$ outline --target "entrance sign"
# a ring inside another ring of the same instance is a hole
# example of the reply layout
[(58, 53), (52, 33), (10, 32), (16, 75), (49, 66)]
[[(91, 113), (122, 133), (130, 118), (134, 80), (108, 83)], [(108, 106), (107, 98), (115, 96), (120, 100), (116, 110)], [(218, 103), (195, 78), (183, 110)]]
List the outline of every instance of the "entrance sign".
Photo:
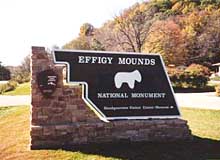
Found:
[(95, 112), (101, 119), (105, 121), (119, 119), (137, 119), (160, 118), (172, 118), (180, 116), (180, 114), (169, 79), (166, 72), (162, 59), (160, 55), (152, 54), (128, 53), (97, 52), (95, 51), (82, 51), (58, 50), (54, 50), (54, 61), (58, 64), (67, 64), (67, 82), (83, 85), (83, 91), (82, 98)]

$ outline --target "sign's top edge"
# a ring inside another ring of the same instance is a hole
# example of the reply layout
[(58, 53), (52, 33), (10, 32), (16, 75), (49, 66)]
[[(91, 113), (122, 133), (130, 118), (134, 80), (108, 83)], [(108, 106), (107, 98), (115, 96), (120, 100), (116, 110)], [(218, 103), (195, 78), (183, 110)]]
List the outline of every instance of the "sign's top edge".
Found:
[(124, 52), (108, 51), (103, 51), (87, 50), (79, 50), (63, 49), (53, 49), (52, 52), (71, 52), (86, 53), (96, 53), (111, 54), (118, 54), (133, 55), (140, 55), (147, 56), (145, 55), (157, 56), (161, 56), (160, 54), (156, 53), (147, 53), (141, 52), (143, 53), (137, 52)]

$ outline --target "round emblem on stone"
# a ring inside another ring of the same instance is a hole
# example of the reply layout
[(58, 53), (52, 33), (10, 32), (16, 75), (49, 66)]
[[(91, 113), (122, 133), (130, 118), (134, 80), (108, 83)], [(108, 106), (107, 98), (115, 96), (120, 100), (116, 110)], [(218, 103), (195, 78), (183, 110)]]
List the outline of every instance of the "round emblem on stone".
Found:
[(38, 86), (42, 94), (47, 97), (51, 96), (55, 91), (57, 86), (58, 80), (58, 75), (51, 69), (43, 71), (42, 71), (37, 74), (37, 80)]

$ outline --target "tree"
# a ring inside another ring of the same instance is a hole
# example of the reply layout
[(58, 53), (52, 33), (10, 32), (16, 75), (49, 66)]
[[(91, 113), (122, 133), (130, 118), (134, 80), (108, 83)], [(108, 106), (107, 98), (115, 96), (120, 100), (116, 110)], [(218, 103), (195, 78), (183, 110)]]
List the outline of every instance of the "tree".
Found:
[(2, 63), (0, 60), (0, 81), (5, 80), (10, 80), (10, 78), (11, 78), (9, 69), (8, 69), (2, 65)]
[(152, 0), (136, 4), (125, 10), (118, 16), (117, 16), (112, 20), (107, 21), (101, 28), (94, 28), (90, 23), (84, 23), (80, 28), (80, 32), (78, 37), (65, 45), (64, 48), (75, 49), (97, 50), (143, 52), (157, 52), (161, 54), (166, 62), (166, 64), (184, 64), (188, 65), (192, 63), (197, 63), (202, 64), (215, 62), (220, 60), (220, 32), (219, 28), (220, 24), (220, 0)]
[(143, 46), (146, 40), (149, 29), (152, 23), (153, 16), (155, 11), (145, 5), (141, 5), (137, 3), (137, 4), (125, 11), (121, 15), (116, 17), (114, 20), (116, 24), (116, 30), (117, 35), (116, 40), (123, 50), (128, 51), (137, 52), (141, 52), (143, 48)]
[(166, 64), (175, 64), (177, 65), (184, 64), (186, 58), (187, 52), (185, 44), (185, 36), (181, 31), (181, 27), (172, 20), (167, 20), (165, 21), (158, 21), (153, 24), (150, 30), (150, 32), (147, 40), (144, 46), (144, 51), (147, 52), (156, 53), (160, 53), (162, 56)]
[(213, 11), (208, 17), (207, 22), (203, 27), (203, 32), (197, 38), (197, 45), (199, 49), (200, 53), (200, 56), (202, 60), (206, 59), (205, 60), (211, 63), (219, 62), (220, 60), (220, 32), (219, 28), (220, 24), (220, 15), (219, 11)]
[(100, 41), (99, 41), (95, 38), (93, 38), (91, 42), (91, 47), (90, 45), (91, 50), (95, 50), (104, 51), (105, 49), (105, 48)]
[(87, 38), (88, 37), (82, 36), (81, 36), (77, 38), (75, 39), (74, 39), (68, 43), (63, 46), (64, 49), (69, 49), (84, 50), (89, 50), (91, 49), (90, 46), (89, 42)]
[(79, 36), (92, 36), (94, 31), (94, 26), (89, 23), (84, 23), (80, 28), (80, 32)]
[(17, 67), (16, 68), (13, 74), (13, 75), (12, 79), (18, 82), (18, 83), (22, 83), (30, 81), (30, 55), (27, 55), (23, 60), (21, 64), (22, 65), (20, 65)]
[(98, 41), (99, 41), (101, 45), (104, 50), (113, 51), (120, 51), (121, 49), (120, 45), (117, 43), (116, 38), (115, 25), (114, 21), (109, 21), (104, 24), (103, 25), (102, 27), (96, 30), (95, 29), (94, 35), (93, 37)]
[(85, 23), (80, 27), (80, 31), (79, 36), (63, 46), (63, 48), (68, 49), (86, 50), (90, 50), (91, 48), (90, 44), (92, 40), (92, 37), (94, 32), (94, 28), (91, 24), (87, 23)]
[(30, 73), (30, 55), (27, 55), (23, 60), (21, 66), (20, 65), (21, 72), (22, 72), (27, 75), (31, 74)]
[(188, 62), (191, 63), (195, 63), (204, 64), (208, 62), (211, 63), (215, 62), (220, 60), (220, 33), (219, 29), (220, 19), (220, 14), (218, 10), (214, 10), (210, 12), (206, 11), (198, 11), (192, 12), (189, 16), (185, 17), (183, 22), (184, 24), (183, 31), (187, 36), (187, 38), (186, 45), (189, 52), (189, 58)]

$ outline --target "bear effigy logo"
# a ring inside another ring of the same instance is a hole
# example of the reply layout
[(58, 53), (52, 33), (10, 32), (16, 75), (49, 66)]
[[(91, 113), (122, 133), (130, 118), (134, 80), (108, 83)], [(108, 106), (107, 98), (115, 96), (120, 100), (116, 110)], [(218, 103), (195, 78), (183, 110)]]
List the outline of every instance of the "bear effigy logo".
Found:
[(135, 81), (140, 82), (142, 81), (142, 77), (139, 71), (137, 70), (136, 70), (132, 72), (120, 72), (116, 73), (114, 78), (115, 86), (117, 89), (121, 88), (121, 87), (124, 83), (128, 85), (130, 89), (134, 89), (135, 85)]

